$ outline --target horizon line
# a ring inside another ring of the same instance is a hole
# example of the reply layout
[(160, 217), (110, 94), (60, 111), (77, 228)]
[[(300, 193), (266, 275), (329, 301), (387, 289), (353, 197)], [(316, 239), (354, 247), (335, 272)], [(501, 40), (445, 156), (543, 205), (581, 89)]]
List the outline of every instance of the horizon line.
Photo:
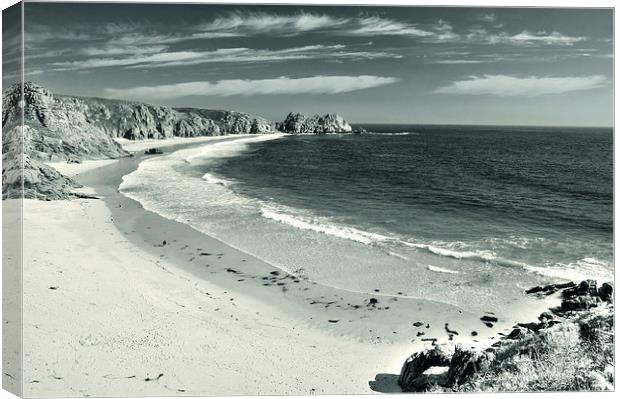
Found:
[(348, 122), (352, 125), (407, 125), (430, 126), (467, 126), (490, 127), (537, 127), (560, 128), (596, 128), (600, 129), (605, 128), (615, 129), (614, 125), (548, 125), (507, 124), (479, 123), (442, 123), (420, 122)]

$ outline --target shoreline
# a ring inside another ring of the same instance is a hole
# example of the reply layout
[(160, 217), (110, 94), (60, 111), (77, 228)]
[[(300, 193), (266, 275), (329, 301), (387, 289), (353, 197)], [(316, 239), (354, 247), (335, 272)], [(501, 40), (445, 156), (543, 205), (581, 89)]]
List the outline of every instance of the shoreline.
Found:
[[(401, 297), (393, 293), (359, 293), (322, 285), (288, 273), (273, 265), (181, 222), (175, 221), (143, 208), (140, 203), (118, 192), (123, 176), (134, 171), (146, 156), (137, 153), (128, 164), (103, 167), (84, 174), (77, 180), (97, 193), (111, 210), (114, 225), (141, 249), (173, 262), (178, 267), (198, 277), (215, 283), (228, 290), (250, 292), (256, 300), (275, 306), (304, 324), (330, 334), (376, 344), (400, 344), (415, 349), (432, 345), (431, 338), (436, 338), (435, 343), (452, 342), (481, 342), (498, 338), (497, 332), (509, 330), (514, 323), (526, 320), (535, 320), (539, 313), (548, 309), (554, 299), (550, 298), (545, 301), (533, 300), (524, 295), (522, 300), (529, 303), (522, 313), (509, 315), (510, 319), (497, 315), (501, 320), (490, 329), (479, 320), (485, 313), (473, 313), (451, 304), (412, 297)], [(211, 140), (199, 139), (199, 144), (189, 143), (158, 147), (165, 152), (161, 156), (192, 147), (208, 145), (215, 142), (243, 139), (252, 135), (239, 136), (221, 136)], [(458, 335), (447, 333), (446, 323), (450, 324), (450, 330), (460, 332)], [(422, 329), (411, 326), (417, 322), (425, 323)], [(479, 333), (474, 337), (470, 335), (471, 330)], [(418, 314), (412, 316), (412, 309), (416, 309)], [(373, 298), (377, 300), (376, 304), (371, 303)], [(206, 252), (213, 255), (200, 255)], [(162, 246), (164, 240), (168, 245)]]
[[(182, 275), (195, 287), (206, 285), (211, 287), (202, 291), (199, 298), (216, 296), (229, 304), (230, 319), (237, 320), (239, 313), (267, 319), (249, 328), (259, 334), (266, 328), (284, 329), (301, 338), (324, 341), (329, 353), (355, 348), (346, 361), (350, 364), (367, 364), (373, 358), (372, 364), (352, 370), (342, 360), (329, 357), (321, 360), (325, 370), (315, 369), (315, 373), (331, 371), (339, 373), (338, 379), (345, 378), (351, 373), (355, 374), (354, 384), (338, 384), (338, 388), (318, 387), (316, 392), (331, 393), (361, 393), (396, 390), (394, 375), (398, 373), (405, 358), (414, 352), (430, 346), (433, 338), (437, 344), (452, 342), (484, 346), (499, 338), (499, 332), (506, 331), (516, 323), (535, 319), (540, 313), (556, 303), (557, 299), (552, 297), (542, 300), (523, 297), (530, 304), (518, 314), (498, 315), (500, 320), (490, 329), (479, 320), (481, 316), (447, 304), (412, 298), (398, 298), (381, 294), (370, 295), (336, 290), (305, 280), (299, 276), (289, 275), (271, 265), (196, 230), (188, 225), (168, 219), (142, 208), (139, 203), (119, 193), (118, 188), (123, 176), (133, 171), (147, 155), (137, 155), (76, 174), (75, 179), (102, 199), (58, 201), (69, 204), (81, 204), (82, 209), (103, 205), (107, 212), (106, 220), (91, 220), (95, 225), (103, 223), (137, 256), (149, 259), (137, 273), (149, 274), (160, 273)], [(234, 140), (240, 137), (222, 136), (215, 139), (181, 143), (147, 143), (165, 150), (164, 155), (177, 150), (224, 140)], [(311, 393), (315, 391), (286, 391), (276, 384), (268, 388), (238, 393)], [(192, 390), (197, 394), (232, 394), (232, 390), (199, 390), (199, 384)], [(223, 307), (200, 310), (201, 314), (220, 315)], [(190, 302), (199, 300), (181, 292), (174, 292)], [(289, 373), (279, 378), (300, 379)], [(262, 345), (263, 350), (269, 350), (270, 340)], [(187, 305), (179, 308), (179, 312), (187, 312)], [(284, 357), (281, 361), (285, 364), (291, 360)], [(256, 373), (252, 367), (245, 373)], [(299, 384), (310, 384), (305, 378)], [(478, 332), (476, 338), (471, 335), (472, 331)], [(165, 287), (167, 282), (157, 281)], [(248, 307), (238, 307), (242, 302)], [(254, 367), (262, 367), (259, 361)]]

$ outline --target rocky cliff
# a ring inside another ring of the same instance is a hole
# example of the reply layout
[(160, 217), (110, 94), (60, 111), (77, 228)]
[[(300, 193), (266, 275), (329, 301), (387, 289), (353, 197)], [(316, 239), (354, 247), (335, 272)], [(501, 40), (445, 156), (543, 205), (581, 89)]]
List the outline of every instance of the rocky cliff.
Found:
[[(30, 198), (35, 198), (34, 192), (48, 183), (57, 186), (58, 190), (43, 190), (48, 193), (55, 192), (50, 198), (58, 198), (76, 183), (70, 180), (56, 179), (43, 162), (61, 160), (77, 162), (83, 159), (117, 158), (128, 155), (113, 138), (124, 138), (132, 140), (169, 138), (175, 136), (185, 137), (248, 133), (264, 133), (273, 131), (273, 123), (263, 118), (240, 112), (197, 109), (178, 109), (127, 101), (54, 95), (42, 86), (28, 82), (23, 85), (23, 101), (20, 85), (14, 85), (3, 92), (3, 157), (5, 164), (3, 171), (3, 197), (19, 197), (18, 182), (5, 176), (10, 171), (15, 172), (19, 170), (17, 166), (25, 154), (26, 163), (31, 167), (32, 175), (27, 180), (33, 182), (32, 190), (24, 192)], [(23, 131), (21, 125), (23, 109)]]
[(308, 117), (299, 113), (289, 113), (284, 121), (276, 125), (278, 130), (287, 133), (301, 134), (304, 133), (324, 134), (331, 133), (348, 133), (352, 132), (351, 126), (338, 114), (315, 115)]

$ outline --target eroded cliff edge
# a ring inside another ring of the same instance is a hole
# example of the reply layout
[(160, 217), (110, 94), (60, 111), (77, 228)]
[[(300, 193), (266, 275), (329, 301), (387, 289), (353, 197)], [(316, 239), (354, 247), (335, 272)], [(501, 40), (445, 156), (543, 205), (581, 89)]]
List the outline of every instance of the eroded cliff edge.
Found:
[(31, 82), (23, 84), (23, 101), (21, 85), (13, 85), (3, 92), (3, 198), (18, 198), (61, 199), (78, 195), (71, 190), (79, 186), (69, 178), (60, 174), (43, 162), (64, 160), (71, 162), (79, 162), (84, 159), (103, 159), (124, 157), (129, 154), (113, 139), (122, 138), (132, 140), (224, 135), (229, 134), (253, 134), (273, 132), (275, 125), (267, 119), (242, 112), (198, 109), (191, 108), (179, 109), (129, 101), (56, 95), (41, 86)]

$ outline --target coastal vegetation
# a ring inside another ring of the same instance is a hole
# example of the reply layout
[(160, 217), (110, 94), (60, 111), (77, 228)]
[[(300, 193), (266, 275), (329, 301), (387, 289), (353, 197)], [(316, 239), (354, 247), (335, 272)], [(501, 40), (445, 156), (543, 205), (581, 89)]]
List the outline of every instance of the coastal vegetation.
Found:
[(603, 391), (614, 390), (614, 322), (613, 287), (611, 283), (604, 283), (599, 288), (594, 280), (587, 280), (580, 283), (559, 284), (533, 288), (527, 291), (532, 295), (557, 295), (557, 286), (569, 286), (561, 292), (563, 298), (561, 306), (542, 313), (537, 323), (518, 323), (511, 332), (489, 347), (440, 346), (414, 354), (405, 362), (398, 382), (404, 391), (457, 392)]

